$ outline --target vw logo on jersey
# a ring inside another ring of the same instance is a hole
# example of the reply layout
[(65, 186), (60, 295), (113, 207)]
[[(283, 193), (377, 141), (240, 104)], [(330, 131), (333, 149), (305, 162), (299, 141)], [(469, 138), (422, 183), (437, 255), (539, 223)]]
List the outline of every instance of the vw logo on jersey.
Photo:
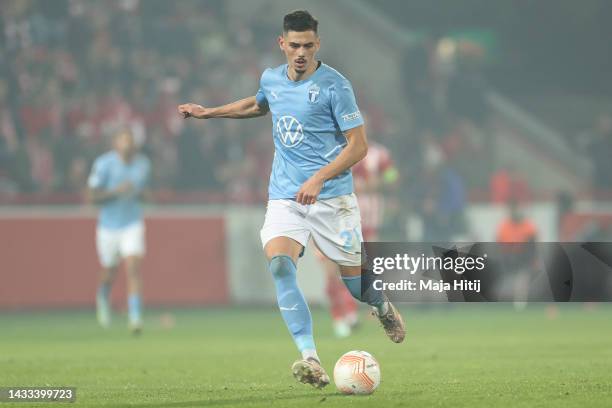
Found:
[(283, 116), (278, 119), (276, 124), (276, 128), (278, 136), (282, 144), (287, 147), (295, 147), (302, 141), (304, 137), (303, 126), (297, 119), (292, 116)]
[(319, 96), (320, 92), (320, 88), (315, 84), (314, 84), (308, 88), (308, 101), (313, 104), (317, 103), (318, 101)]

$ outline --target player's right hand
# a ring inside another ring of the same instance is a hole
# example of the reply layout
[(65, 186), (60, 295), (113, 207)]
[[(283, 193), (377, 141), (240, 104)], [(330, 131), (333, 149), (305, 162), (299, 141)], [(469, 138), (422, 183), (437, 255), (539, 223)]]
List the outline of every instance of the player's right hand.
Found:
[(199, 118), (205, 118), (205, 113), (206, 109), (202, 106), (197, 104), (191, 103), (183, 104), (178, 106), (178, 111), (185, 119), (190, 117)]

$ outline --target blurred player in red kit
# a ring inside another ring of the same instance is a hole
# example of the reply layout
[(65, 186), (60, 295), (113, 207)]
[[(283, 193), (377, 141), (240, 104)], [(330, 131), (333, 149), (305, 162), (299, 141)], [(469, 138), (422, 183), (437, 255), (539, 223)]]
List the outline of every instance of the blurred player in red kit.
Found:
[[(385, 203), (383, 191), (385, 186), (397, 182), (398, 172), (393, 163), (389, 150), (381, 144), (370, 141), (367, 156), (353, 167), (353, 174), (355, 191), (358, 195), (358, 201), (362, 222), (363, 241), (375, 241), (379, 239), (379, 228), (383, 222)], [(349, 336), (354, 328), (358, 325), (358, 304), (338, 277), (338, 267), (317, 249), (316, 254), (326, 273), (326, 293), (328, 297), (335, 335), (341, 338)]]

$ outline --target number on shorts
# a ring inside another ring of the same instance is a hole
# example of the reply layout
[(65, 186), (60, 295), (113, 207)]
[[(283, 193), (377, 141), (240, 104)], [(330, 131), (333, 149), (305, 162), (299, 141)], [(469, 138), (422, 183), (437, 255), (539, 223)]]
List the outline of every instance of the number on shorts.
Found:
[(358, 229), (356, 227), (351, 230), (345, 230), (341, 232), (340, 237), (340, 238), (344, 240), (343, 249), (347, 251), (348, 251), (354, 246), (353, 241), (354, 237), (356, 237), (359, 241), (360, 235)]

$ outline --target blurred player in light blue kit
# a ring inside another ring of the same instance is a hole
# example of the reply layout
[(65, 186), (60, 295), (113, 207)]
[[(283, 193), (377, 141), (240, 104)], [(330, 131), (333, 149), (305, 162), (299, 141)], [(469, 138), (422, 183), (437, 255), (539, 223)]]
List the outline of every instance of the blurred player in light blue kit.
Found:
[(193, 117), (201, 119), (258, 117), (272, 112), (272, 129), (275, 152), (269, 186), (269, 201), (261, 236), (262, 244), (276, 288), (278, 306), (302, 358), (293, 364), (292, 373), (298, 381), (321, 388), (329, 384), (329, 377), (322, 366), (314, 344), (311, 314), (296, 279), (296, 264), (311, 237), (323, 254), (339, 266), (343, 282), (355, 298), (372, 306), (389, 338), (396, 343), (403, 341), (405, 334), (404, 323), (399, 313), (381, 291), (369, 290), (362, 294), (361, 275), (361, 221), (350, 168), (366, 156), (367, 140), (362, 118), (350, 82), (334, 69), (315, 58), (321, 43), (317, 32), (318, 22), (306, 11), (296, 11), (284, 17), (282, 34), (277, 40), (287, 59), (287, 63), (275, 68), (265, 70), (261, 77), (259, 90), (256, 95), (220, 107), (208, 108), (192, 103), (180, 105), (177, 110), (186, 118)]
[(94, 163), (88, 181), (88, 199), (100, 207), (96, 236), (96, 244), (99, 258), (102, 268), (96, 299), (98, 321), (102, 327), (109, 327), (111, 318), (109, 296), (117, 270), (122, 260), (124, 261), (128, 282), (128, 322), (130, 330), (137, 334), (142, 330), (141, 281), (139, 269), (145, 252), (145, 229), (141, 202), (150, 173), (150, 163), (147, 157), (137, 151), (132, 133), (126, 129), (115, 134), (113, 141), (113, 149), (97, 158)]

